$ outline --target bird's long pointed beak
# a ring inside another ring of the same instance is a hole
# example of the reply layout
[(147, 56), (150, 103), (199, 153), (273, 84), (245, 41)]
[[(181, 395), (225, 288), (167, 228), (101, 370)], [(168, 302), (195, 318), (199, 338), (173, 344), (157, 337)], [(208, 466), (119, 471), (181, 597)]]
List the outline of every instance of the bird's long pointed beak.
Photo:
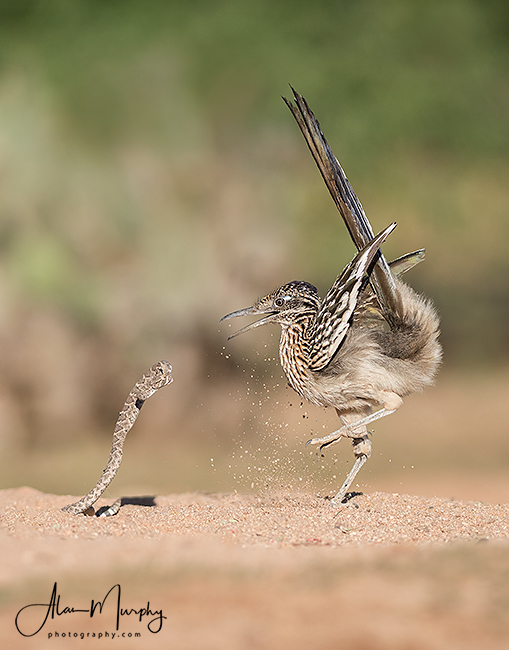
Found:
[(260, 311), (254, 306), (251, 307), (232, 312), (226, 315), (220, 319), (220, 322), (232, 318), (249, 315), (255, 315), (266, 314), (263, 318), (248, 325), (235, 332), (227, 338), (230, 340), (237, 336), (250, 330), (265, 324), (271, 321), (275, 313), (272, 311), (264, 312), (266, 311)]

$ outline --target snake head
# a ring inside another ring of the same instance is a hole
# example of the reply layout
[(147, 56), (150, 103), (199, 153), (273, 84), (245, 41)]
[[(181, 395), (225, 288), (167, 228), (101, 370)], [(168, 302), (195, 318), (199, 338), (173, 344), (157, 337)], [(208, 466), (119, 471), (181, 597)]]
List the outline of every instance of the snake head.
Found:
[(151, 388), (157, 390), (169, 384), (173, 381), (171, 364), (167, 361), (161, 360), (152, 366), (149, 371), (147, 377), (149, 379)]

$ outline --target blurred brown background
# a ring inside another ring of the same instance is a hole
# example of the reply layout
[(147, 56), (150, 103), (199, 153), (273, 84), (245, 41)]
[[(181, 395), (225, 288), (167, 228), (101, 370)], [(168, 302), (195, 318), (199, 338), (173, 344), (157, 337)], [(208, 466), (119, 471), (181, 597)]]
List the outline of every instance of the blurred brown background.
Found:
[(509, 65), (509, 11), (506, 2), (491, 0), (290, 2), (286, 0), (196, 2), (107, 0), (1, 0), (0, 17), (0, 488), (24, 485), (58, 493), (84, 494), (99, 476), (106, 461), (115, 419), (132, 385), (150, 365), (162, 357), (173, 363), (175, 382), (152, 398), (127, 440), (125, 460), (109, 494), (195, 490), (336, 489), (352, 457), (346, 441), (322, 458), (303, 446), (308, 437), (335, 429), (335, 414), (305, 405), (286, 387), (277, 359), (278, 330), (263, 328), (227, 344), (229, 325), (219, 325), (220, 317), (291, 279), (307, 279), (324, 292), (352, 255), (353, 247), (292, 117), (280, 98), (290, 83), (308, 99), (377, 231), (396, 219), (400, 225), (384, 247), (389, 258), (426, 246), (428, 259), (408, 276), (409, 283), (433, 298), (442, 315), (444, 365), (435, 388), (407, 399), (401, 411), (376, 425), (373, 457), (358, 479), (361, 488), (509, 502), (509, 441), (505, 406), (509, 393)]

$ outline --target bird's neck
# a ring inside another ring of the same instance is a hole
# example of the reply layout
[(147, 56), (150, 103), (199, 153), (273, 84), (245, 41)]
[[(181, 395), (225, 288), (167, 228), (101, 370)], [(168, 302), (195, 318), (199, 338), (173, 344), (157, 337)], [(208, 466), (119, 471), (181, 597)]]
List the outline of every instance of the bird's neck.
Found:
[(309, 399), (308, 393), (308, 389), (311, 372), (308, 368), (309, 356), (308, 358), (309, 348), (306, 336), (307, 320), (286, 325), (282, 325), (281, 335), (279, 347), (280, 360), (285, 374), (291, 387), (304, 398)]

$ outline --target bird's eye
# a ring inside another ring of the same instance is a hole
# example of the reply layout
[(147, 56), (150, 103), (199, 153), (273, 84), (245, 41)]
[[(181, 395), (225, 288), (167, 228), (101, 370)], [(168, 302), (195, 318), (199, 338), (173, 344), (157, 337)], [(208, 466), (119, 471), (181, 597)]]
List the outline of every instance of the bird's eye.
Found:
[(281, 297), (277, 298), (274, 301), (275, 306), (280, 307), (282, 307), (285, 303), (286, 302), (285, 298)]

